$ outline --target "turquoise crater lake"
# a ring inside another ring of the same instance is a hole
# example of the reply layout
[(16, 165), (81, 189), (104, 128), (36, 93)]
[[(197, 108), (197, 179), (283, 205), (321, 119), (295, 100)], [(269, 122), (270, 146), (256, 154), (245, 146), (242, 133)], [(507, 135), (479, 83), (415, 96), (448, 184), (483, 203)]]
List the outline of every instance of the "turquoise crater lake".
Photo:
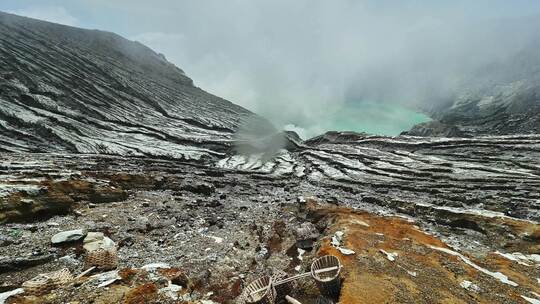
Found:
[(327, 131), (348, 131), (363, 132), (377, 135), (396, 136), (417, 124), (431, 120), (428, 116), (413, 109), (396, 104), (376, 102), (348, 102), (339, 108), (338, 110), (328, 114), (328, 116), (317, 119), (316, 125), (289, 125), (284, 129), (296, 131), (304, 139), (319, 135)]

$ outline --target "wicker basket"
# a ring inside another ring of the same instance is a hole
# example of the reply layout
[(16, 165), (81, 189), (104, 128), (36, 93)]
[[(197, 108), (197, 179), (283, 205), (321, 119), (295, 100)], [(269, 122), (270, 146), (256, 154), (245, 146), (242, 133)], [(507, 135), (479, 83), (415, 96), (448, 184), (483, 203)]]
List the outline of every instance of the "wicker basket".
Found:
[(240, 298), (240, 303), (255, 304), (274, 304), (276, 297), (276, 290), (272, 283), (272, 277), (266, 276), (258, 279), (249, 284), (244, 290), (242, 295)]
[(103, 249), (99, 249), (88, 252), (85, 261), (85, 267), (88, 268), (94, 266), (99, 269), (104, 270), (109, 270), (116, 269), (118, 265), (118, 258), (116, 249), (112, 248), (108, 249)]
[[(278, 285), (274, 285), (274, 286), (276, 293), (276, 303), (287, 303), (286, 299), (285, 298), (286, 295), (290, 295), (294, 288), (294, 281), (291, 281), (286, 283)], [(275, 270), (271, 278), (273, 282), (277, 282), (288, 278), (288, 276), (286, 272), (279, 270)]]
[(31, 295), (38, 296), (44, 295), (57, 288), (65, 286), (73, 280), (73, 277), (70, 272), (66, 267), (62, 269), (57, 271), (39, 275), (32, 279), (23, 283), (22, 286), (27, 294)]
[[(311, 270), (312, 277), (314, 278), (321, 294), (325, 296), (336, 300), (339, 298), (341, 287), (340, 273), (341, 269), (341, 265), (339, 259), (334, 256), (328, 255), (317, 259), (312, 263)], [(317, 271), (325, 268), (336, 267), (338, 268), (334, 270), (322, 272)]]

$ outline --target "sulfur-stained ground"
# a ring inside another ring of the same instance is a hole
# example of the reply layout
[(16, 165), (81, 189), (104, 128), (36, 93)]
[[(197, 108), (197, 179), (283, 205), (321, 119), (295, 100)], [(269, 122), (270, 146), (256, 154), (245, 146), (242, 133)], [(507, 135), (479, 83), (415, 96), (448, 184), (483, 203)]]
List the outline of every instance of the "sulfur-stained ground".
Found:
[[(342, 231), (345, 235), (344, 247), (354, 250), (357, 254), (345, 256), (332, 246), (329, 238), (322, 240), (323, 244), (319, 250), (317, 255), (334, 255), (339, 257), (344, 266), (343, 273), (344, 281), (339, 303), (346, 304), (397, 303), (528, 303), (521, 295), (537, 299), (540, 289), (537, 279), (540, 274), (539, 264), (531, 262), (526, 266), (496, 254), (491, 254), (481, 257), (468, 257), (472, 263), (494, 273), (499, 272), (518, 286), (513, 286), (488, 275), (468, 264), (460, 257), (434, 248), (442, 248), (455, 251), (439, 239), (420, 230), (415, 223), (399, 217), (382, 217), (345, 208), (332, 207), (313, 210), (314, 214), (325, 217), (330, 223), (326, 231), (326, 235), (331, 235), (337, 231)], [(538, 231), (540, 227), (530, 223), (528, 228)], [(389, 260), (387, 253), (396, 257), (393, 261)]]

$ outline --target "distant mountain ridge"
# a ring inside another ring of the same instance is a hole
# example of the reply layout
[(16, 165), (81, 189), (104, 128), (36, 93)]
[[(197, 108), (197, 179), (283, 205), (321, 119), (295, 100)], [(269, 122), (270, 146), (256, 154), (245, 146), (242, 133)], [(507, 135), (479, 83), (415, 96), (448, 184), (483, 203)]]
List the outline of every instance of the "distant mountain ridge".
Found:
[(492, 135), (535, 134), (540, 134), (540, 85), (534, 85), (523, 82), (515, 82), (499, 89), (495, 94), (491, 93), (461, 96), (451, 107), (435, 111), (431, 115), (436, 119), (432, 121), (416, 125), (411, 130), (401, 133), (405, 135), (426, 136), (461, 137)]
[(37, 20), (0, 12), (0, 151), (27, 152), (51, 152), (104, 153), (137, 155), (170, 156), (175, 158), (198, 159), (221, 155), (230, 149), (234, 134), (244, 122), (254, 120), (259, 124), (272, 128), (268, 122), (245, 109), (228, 101), (210, 94), (194, 86), (192, 80), (180, 69), (146, 46), (109, 32), (81, 29)]
[(540, 52), (540, 36), (537, 41), (532, 41), (524, 50), (508, 60), (492, 64), (465, 80), (455, 95), (450, 97), (446, 103), (435, 102), (438, 106), (426, 110), (434, 120), (414, 126), (411, 130), (403, 133), (407, 135), (428, 136), (463, 137), (491, 135), (540, 134)]

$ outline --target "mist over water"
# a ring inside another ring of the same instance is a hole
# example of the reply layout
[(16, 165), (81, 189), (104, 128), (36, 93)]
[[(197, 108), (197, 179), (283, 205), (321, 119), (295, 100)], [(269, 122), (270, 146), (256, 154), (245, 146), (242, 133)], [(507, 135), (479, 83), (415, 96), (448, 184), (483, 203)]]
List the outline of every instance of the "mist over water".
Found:
[(420, 123), (432, 120), (426, 115), (403, 105), (394, 103), (371, 101), (354, 101), (347, 102), (337, 109), (330, 110), (318, 120), (305, 124), (300, 123), (298, 124), (293, 123), (285, 125), (283, 129), (297, 132), (304, 140), (321, 134), (327, 131), (348, 131), (363, 132), (376, 135), (397, 136), (402, 132), (408, 130), (413, 126)]
[(540, 0), (465, 0), (443, 1), (338, 0), (334, 1), (312, 0), (281, 0), (263, 1), (241, 0), (224, 1), (130, 0), (60, 1), (53, 0), (3, 0), (0, 9), (79, 26), (113, 31), (140, 42), (165, 55), (168, 60), (184, 70), (197, 86), (242, 106), (268, 119), (278, 128), (289, 125), (307, 138), (331, 130), (348, 130), (388, 135), (395, 135), (428, 118), (412, 109), (427, 111), (452, 104), (468, 87), (481, 91), (495, 84), (516, 82), (528, 74), (531, 60), (538, 61), (537, 50), (540, 43)]

